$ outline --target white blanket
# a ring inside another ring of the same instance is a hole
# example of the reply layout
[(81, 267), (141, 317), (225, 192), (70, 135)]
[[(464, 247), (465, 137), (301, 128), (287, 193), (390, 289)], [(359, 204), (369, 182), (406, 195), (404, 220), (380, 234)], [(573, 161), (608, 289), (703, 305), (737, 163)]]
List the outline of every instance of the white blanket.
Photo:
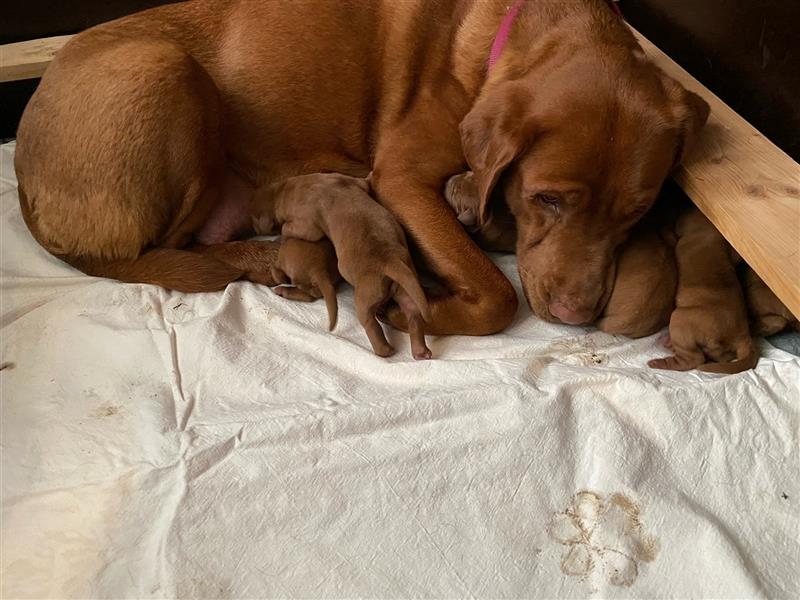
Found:
[[(547, 325), (522, 306), (512, 327), (499, 336), (430, 338), (436, 361), (414, 362), (404, 335), (390, 334), (399, 354), (387, 360), (374, 357), (354, 315), (351, 289), (341, 289), (339, 328), (328, 334), (323, 303), (291, 303), (252, 283), (235, 283), (220, 293), (190, 295), (87, 277), (48, 255), (31, 237), (21, 220), (12, 166), (14, 145), (2, 146), (2, 572), (2, 597), (204, 597), (612, 597), (794, 597), (800, 595), (798, 447), (800, 359), (764, 344), (758, 369), (730, 377), (650, 371), (645, 360), (662, 354), (653, 337), (632, 342), (587, 328)], [(519, 289), (513, 256), (496, 261)]]

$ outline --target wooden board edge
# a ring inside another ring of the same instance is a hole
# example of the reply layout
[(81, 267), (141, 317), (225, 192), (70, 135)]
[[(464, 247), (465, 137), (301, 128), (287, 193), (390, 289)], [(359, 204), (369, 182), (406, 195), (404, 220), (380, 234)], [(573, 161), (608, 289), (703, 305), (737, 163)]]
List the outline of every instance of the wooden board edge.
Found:
[(41, 77), (54, 56), (73, 36), (65, 35), (31, 40), (9, 44), (0, 45), (0, 83)]

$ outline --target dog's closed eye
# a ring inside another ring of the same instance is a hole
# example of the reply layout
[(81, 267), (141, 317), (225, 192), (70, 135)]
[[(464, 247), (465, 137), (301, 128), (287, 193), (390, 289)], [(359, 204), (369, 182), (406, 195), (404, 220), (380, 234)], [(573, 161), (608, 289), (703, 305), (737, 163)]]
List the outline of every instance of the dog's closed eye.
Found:
[(552, 193), (536, 193), (532, 195), (531, 200), (534, 205), (552, 213), (556, 215), (560, 214), (562, 204), (562, 200), (560, 196)]

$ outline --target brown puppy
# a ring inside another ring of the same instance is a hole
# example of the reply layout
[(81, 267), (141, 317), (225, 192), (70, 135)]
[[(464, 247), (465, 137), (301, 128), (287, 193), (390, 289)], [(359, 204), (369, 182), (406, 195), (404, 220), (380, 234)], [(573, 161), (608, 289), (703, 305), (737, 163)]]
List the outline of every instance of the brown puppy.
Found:
[(621, 248), (612, 292), (599, 320), (595, 323), (599, 329), (608, 333), (638, 338), (654, 334), (668, 324), (675, 305), (675, 296), (677, 284), (677, 272), (674, 250), (663, 238), (655, 227), (637, 227)]
[(697, 368), (702, 371), (717, 373), (735, 373), (752, 368), (758, 363), (758, 353), (749, 332), (746, 310), (742, 290), (736, 275), (734, 253), (723, 237), (698, 209), (692, 208), (679, 217), (676, 229), (677, 238), (676, 253), (679, 274), (676, 298), (676, 308), (670, 317), (668, 345), (675, 356), (648, 361), (649, 366), (662, 369), (685, 370)]
[(298, 176), (257, 191), (254, 206), (254, 227), (257, 232), (271, 232), (279, 224), (283, 237), (295, 237), (313, 242), (328, 237), (335, 247), (339, 272), (354, 287), (357, 316), (367, 335), (375, 353), (385, 357), (395, 353), (376, 318), (377, 311), (391, 299), (395, 300), (406, 318), (414, 359), (431, 359), (431, 353), (425, 344), (423, 322), (429, 315), (429, 307), (410, 256), (403, 230), (389, 212), (371, 197), (368, 181), (333, 173)]
[[(651, 218), (635, 227), (630, 237), (622, 246), (617, 260), (613, 288), (608, 301), (596, 325), (602, 331), (634, 338), (651, 335), (667, 325), (674, 305), (677, 276), (673, 247), (659, 233), (660, 226)], [(516, 240), (516, 224), (508, 211), (499, 215), (491, 214), (483, 224), (476, 222), (480, 202), (475, 177), (471, 171), (450, 177), (445, 187), (445, 197), (466, 229), (483, 249), (514, 252)]]
[[(297, 174), (330, 171), (363, 177), (373, 168), (376, 195), (405, 228), (449, 293), (432, 300), (429, 334), (487, 334), (501, 330), (512, 321), (518, 304), (513, 287), (463, 230), (441, 196), (446, 178), (470, 165), (479, 182), (482, 221), (498, 181), (518, 225), (517, 254), (526, 297), (539, 317), (571, 323), (591, 322), (602, 310), (611, 288), (615, 253), (707, 118), (708, 106), (648, 62), (625, 23), (601, 0), (522, 3), (508, 27), (508, 37), (497, 61), (487, 72), (487, 58), (510, 8), (509, 0), (305, 0), (291, 3), (256, 0), (192, 0), (159, 7), (91, 28), (72, 39), (49, 66), (19, 125), (16, 163), (22, 207), (30, 231), (44, 247), (90, 273), (190, 290), (214, 290), (242, 276), (262, 278), (275, 258), (275, 247), (254, 242), (228, 250), (227, 244), (251, 229), (250, 201), (256, 188)], [(194, 240), (211, 249), (201, 253), (182, 250)], [(402, 325), (402, 312), (391, 311), (392, 324)]]
[(749, 265), (744, 265), (741, 276), (745, 298), (751, 322), (751, 333), (756, 336), (768, 336), (779, 332), (790, 326), (800, 331), (800, 322), (777, 297)]
[(293, 238), (283, 239), (280, 247), (276, 264), (272, 268), (272, 275), (276, 283), (281, 284), (292, 283), (291, 287), (282, 285), (273, 289), (276, 294), (291, 300), (310, 302), (324, 297), (329, 318), (329, 330), (331, 331), (336, 327), (338, 312), (338, 305), (336, 297), (336, 287), (341, 277), (337, 267), (337, 258), (332, 243), (327, 239), (311, 242)]

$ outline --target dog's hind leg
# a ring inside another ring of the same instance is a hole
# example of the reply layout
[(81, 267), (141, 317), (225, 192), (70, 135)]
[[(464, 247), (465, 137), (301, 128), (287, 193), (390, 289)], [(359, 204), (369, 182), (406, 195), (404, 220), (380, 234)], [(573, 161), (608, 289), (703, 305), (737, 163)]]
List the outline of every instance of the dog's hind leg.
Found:
[(89, 274), (116, 278), (123, 281), (150, 283), (182, 291), (214, 291), (243, 276), (259, 279), (269, 268), (270, 247), (253, 252), (251, 246), (201, 252), (183, 250), (217, 204), (226, 179), (225, 155), (221, 140), (221, 105), (218, 92), (208, 73), (178, 45), (162, 38), (135, 38), (111, 34), (113, 25), (78, 34), (55, 58), (26, 109), (19, 127), (16, 160), (22, 212), (31, 233), (47, 250)]
[(231, 282), (241, 278), (245, 273), (228, 264), (190, 251), (170, 248), (154, 248), (143, 253), (133, 259), (122, 259), (111, 261), (96, 260), (89, 258), (59, 257), (89, 275), (111, 278), (130, 283), (147, 283), (186, 293), (220, 291)]
[(191, 251), (226, 264), (242, 273), (240, 278), (267, 286), (271, 286), (281, 283), (274, 278), (272, 271), (272, 267), (276, 262), (280, 245), (278, 242), (249, 240), (247, 241), (235, 241), (205, 246), (200, 245), (192, 246)]

